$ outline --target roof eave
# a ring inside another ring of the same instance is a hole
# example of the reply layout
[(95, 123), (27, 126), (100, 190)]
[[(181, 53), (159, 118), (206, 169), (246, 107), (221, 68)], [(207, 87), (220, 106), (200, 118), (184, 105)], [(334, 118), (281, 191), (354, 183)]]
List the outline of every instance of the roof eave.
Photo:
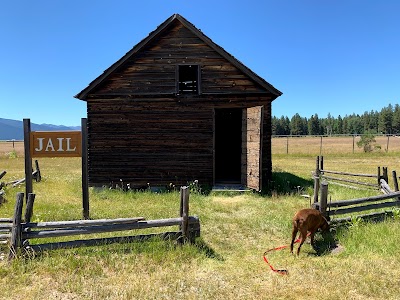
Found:
[(99, 76), (89, 84), (86, 88), (76, 95), (74, 97), (81, 100), (86, 100), (87, 95), (95, 88), (100, 84), (113, 72), (119, 67), (127, 60), (133, 55), (138, 52), (146, 45), (157, 35), (165, 29), (173, 20), (177, 18), (177, 14), (174, 14), (160, 25), (145, 38), (137, 44), (121, 58), (107, 69)]

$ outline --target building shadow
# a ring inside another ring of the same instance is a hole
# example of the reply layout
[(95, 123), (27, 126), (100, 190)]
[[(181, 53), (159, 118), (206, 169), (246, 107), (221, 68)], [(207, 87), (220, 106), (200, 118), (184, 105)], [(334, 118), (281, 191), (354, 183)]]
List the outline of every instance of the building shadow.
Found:
[(283, 195), (294, 194), (306, 194), (308, 189), (313, 188), (314, 183), (312, 179), (307, 180), (303, 178), (288, 172), (279, 171), (277, 172), (273, 172), (271, 180), (269, 181), (266, 189), (265, 190), (265, 194), (271, 196)]

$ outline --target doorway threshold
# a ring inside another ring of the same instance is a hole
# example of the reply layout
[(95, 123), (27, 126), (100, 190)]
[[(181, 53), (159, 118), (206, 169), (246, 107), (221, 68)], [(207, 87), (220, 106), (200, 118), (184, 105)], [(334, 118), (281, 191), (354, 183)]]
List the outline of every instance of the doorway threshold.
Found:
[(252, 191), (252, 190), (241, 184), (229, 183), (217, 183), (213, 186), (212, 191), (213, 192), (248, 192)]

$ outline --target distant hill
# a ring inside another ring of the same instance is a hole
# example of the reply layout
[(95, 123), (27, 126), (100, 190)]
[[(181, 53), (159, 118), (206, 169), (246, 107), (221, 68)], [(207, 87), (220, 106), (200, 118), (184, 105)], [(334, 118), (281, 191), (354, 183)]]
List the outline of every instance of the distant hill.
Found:
[[(23, 132), (23, 121), (20, 121), (0, 118), (0, 140), (13, 140), (11, 139), (19, 140), (23, 140), (24, 137)], [(61, 125), (39, 124), (31, 123), (31, 131), (61, 131), (76, 130), (80, 130), (80, 126), (74, 126), (70, 127)]]

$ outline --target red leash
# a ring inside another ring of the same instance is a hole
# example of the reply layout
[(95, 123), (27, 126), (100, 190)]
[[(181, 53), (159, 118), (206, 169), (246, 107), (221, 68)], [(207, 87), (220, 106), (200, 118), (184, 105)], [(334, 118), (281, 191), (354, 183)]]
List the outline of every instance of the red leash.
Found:
[[(287, 275), (289, 274), (288, 270), (284, 269), (275, 269), (269, 262), (266, 257), (266, 254), (272, 251), (281, 250), (286, 248), (290, 246), (288, 245), (285, 245), (270, 249), (264, 252), (263, 258), (264, 260), (268, 265), (272, 271), (277, 273), (281, 275)], [(298, 239), (294, 241), (294, 244), (299, 243), (301, 239), (299, 237)], [(308, 233), (307, 237), (311, 234), (309, 233)]]

